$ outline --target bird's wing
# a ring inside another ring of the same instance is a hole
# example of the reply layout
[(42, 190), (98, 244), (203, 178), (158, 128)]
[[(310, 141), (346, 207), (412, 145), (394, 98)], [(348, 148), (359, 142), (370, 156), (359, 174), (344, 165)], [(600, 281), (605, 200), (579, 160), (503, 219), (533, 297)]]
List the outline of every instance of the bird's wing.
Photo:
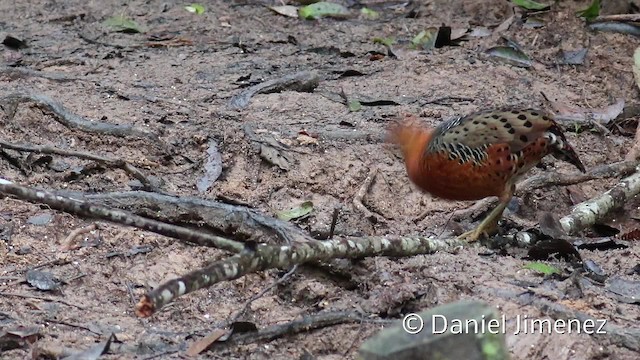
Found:
[(502, 109), (498, 110), (490, 110), (477, 112), (463, 117), (453, 119), (440, 124), (436, 129), (431, 149), (436, 150), (440, 147), (446, 147), (450, 144), (459, 144), (474, 149), (486, 147), (495, 144), (508, 144), (512, 152), (517, 152), (544, 134), (554, 123), (551, 115), (541, 110), (531, 109)]

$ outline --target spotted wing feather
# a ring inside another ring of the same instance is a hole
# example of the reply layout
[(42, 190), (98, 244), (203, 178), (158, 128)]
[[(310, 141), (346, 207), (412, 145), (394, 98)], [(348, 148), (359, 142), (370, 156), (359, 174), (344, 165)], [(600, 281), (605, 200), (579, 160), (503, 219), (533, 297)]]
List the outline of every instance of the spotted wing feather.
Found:
[(462, 117), (447, 121), (436, 128), (433, 141), (429, 150), (436, 151), (451, 144), (459, 144), (473, 149), (483, 148), (495, 144), (508, 144), (511, 152), (518, 152), (544, 134), (554, 123), (551, 116), (547, 113), (534, 109), (503, 109), (498, 111), (494, 110), (481, 111)]

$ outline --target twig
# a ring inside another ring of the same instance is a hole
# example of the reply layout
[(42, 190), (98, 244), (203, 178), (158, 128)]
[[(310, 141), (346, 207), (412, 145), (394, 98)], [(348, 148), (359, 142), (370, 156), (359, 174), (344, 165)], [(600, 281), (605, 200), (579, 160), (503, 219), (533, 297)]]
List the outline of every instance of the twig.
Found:
[(159, 141), (156, 135), (136, 128), (131, 125), (123, 125), (111, 124), (99, 121), (93, 121), (73, 113), (66, 109), (63, 105), (44, 95), (13, 93), (0, 98), (0, 102), (5, 103), (19, 103), (31, 101), (35, 103), (40, 107), (45, 109), (56, 115), (56, 120), (65, 126), (71, 128), (76, 128), (86, 132), (111, 135), (122, 137), (134, 137), (152, 139), (150, 140)]
[(147, 190), (152, 190), (155, 188), (141, 171), (124, 160), (111, 158), (84, 152), (60, 149), (48, 146), (43, 146), (23, 145), (10, 143), (0, 140), (0, 148), (12, 149), (13, 150), (25, 152), (32, 152), (46, 154), (51, 154), (74, 157), (95, 161), (114, 167), (119, 168), (125, 171), (141, 182)]
[(115, 210), (78, 200), (65, 197), (41, 190), (34, 190), (23, 186), (15, 185), (8, 181), (0, 178), (0, 193), (10, 194), (27, 201), (40, 204), (45, 203), (53, 209), (63, 211), (80, 216), (99, 219), (142, 229), (177, 239), (184, 242), (205, 246), (214, 247), (236, 253), (244, 250), (244, 244), (221, 237), (198, 232), (185, 228), (149, 219), (119, 210)]
[(377, 223), (384, 222), (385, 220), (380, 214), (376, 214), (371, 211), (363, 204), (363, 200), (366, 194), (369, 190), (373, 182), (378, 171), (377, 167), (373, 167), (368, 174), (353, 200), (353, 203), (356, 209), (357, 209), (365, 215), (365, 217)]
[(62, 247), (63, 250), (74, 250), (79, 248), (79, 245), (75, 244), (75, 239), (79, 236), (88, 233), (97, 229), (98, 227), (96, 223), (93, 223), (87, 226), (73, 230), (62, 242), (63, 246)]
[(6, 292), (0, 292), (0, 296), (11, 297), (17, 297), (31, 299), (35, 299), (50, 302), (55, 302), (63, 304), (69, 306), (84, 310), (86, 308), (82, 306), (67, 302), (67, 301), (39, 296), (14, 293)]
[(235, 96), (229, 101), (228, 106), (232, 109), (242, 109), (247, 106), (254, 95), (260, 93), (270, 93), (288, 90), (302, 92), (312, 92), (319, 84), (320, 78), (315, 72), (307, 71), (302, 71), (297, 73), (286, 75), (280, 78), (269, 80), (250, 87), (244, 90), (239, 94)]
[(11, 77), (15, 78), (20, 77), (26, 78), (27, 77), (38, 77), (54, 81), (67, 82), (69, 81), (84, 80), (84, 79), (77, 77), (70, 77), (62, 73), (47, 72), (25, 68), (12, 67), (4, 66), (0, 68), (0, 73), (4, 73)]
[(344, 323), (363, 322), (363, 314), (356, 312), (330, 312), (313, 315), (305, 316), (300, 319), (294, 320), (283, 324), (275, 325), (254, 332), (246, 333), (231, 337), (228, 342), (232, 343), (243, 344), (274, 339), (285, 335), (289, 335)]
[(67, 326), (84, 330), (99, 336), (104, 334), (91, 330), (90, 328), (83, 325), (76, 324), (64, 321), (51, 318), (48, 318), (44, 320), (44, 322), (49, 323), (54, 323)]
[(431, 254), (439, 251), (454, 252), (467, 243), (454, 238), (440, 239), (421, 237), (403, 237), (390, 235), (382, 237), (352, 237), (327, 241), (319, 241), (283, 246), (260, 244), (253, 250), (246, 249), (242, 252), (223, 260), (212, 263), (208, 267), (193, 271), (179, 278), (171, 280), (161, 285), (145, 295), (138, 303), (135, 310), (137, 315), (141, 317), (147, 317), (178, 297), (194, 291), (208, 287), (218, 282), (232, 280), (253, 272), (274, 268), (287, 268), (297, 264), (321, 261), (337, 258), (358, 258), (376, 256), (410, 256), (420, 254)]
[(575, 234), (582, 229), (606, 218), (612, 210), (621, 207), (628, 201), (640, 193), (640, 165), (636, 173), (622, 180), (612, 188), (603, 194), (593, 199), (584, 202), (575, 206), (570, 214), (560, 219), (560, 223), (567, 234), (571, 235)]
[(286, 281), (297, 269), (299, 265), (294, 265), (288, 272), (271, 284), (258, 293), (246, 301), (239, 312), (228, 320), (226, 324), (230, 324), (234, 322), (247, 311), (248, 307), (256, 300), (264, 296), (270, 290)]

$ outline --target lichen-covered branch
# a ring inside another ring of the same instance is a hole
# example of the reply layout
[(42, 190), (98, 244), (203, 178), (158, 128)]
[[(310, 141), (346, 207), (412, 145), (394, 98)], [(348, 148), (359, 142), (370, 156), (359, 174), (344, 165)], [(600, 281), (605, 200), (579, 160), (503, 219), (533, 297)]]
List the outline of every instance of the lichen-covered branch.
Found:
[(174, 238), (178, 240), (203, 246), (214, 247), (236, 253), (241, 252), (244, 248), (244, 244), (221, 237), (199, 232), (135, 215), (121, 210), (115, 210), (100, 206), (91, 204), (81, 200), (65, 197), (41, 190), (36, 190), (14, 184), (0, 177), (0, 193), (9, 194), (33, 203), (46, 204), (53, 209), (70, 213), (80, 216), (99, 219), (146, 230)]
[(168, 303), (183, 295), (212, 285), (224, 281), (232, 280), (253, 272), (274, 268), (282, 268), (314, 261), (320, 261), (338, 258), (356, 258), (374, 256), (408, 256), (420, 254), (429, 254), (439, 251), (454, 251), (464, 246), (465, 242), (453, 238), (443, 239), (436, 239), (420, 237), (383, 236), (385, 237), (369, 237), (338, 239), (329, 241), (320, 241), (288, 246), (280, 246), (261, 244), (254, 250), (247, 250), (221, 261), (216, 262), (205, 268), (194, 271), (179, 278), (171, 280), (161, 285), (144, 296), (135, 307), (136, 314), (141, 317), (148, 317)]
[(97, 194), (71, 193), (72, 197), (100, 204), (104, 206), (126, 210), (135, 214), (165, 222), (178, 222), (182, 224), (191, 224), (205, 227), (221, 235), (242, 241), (250, 238), (257, 241), (265, 242), (266, 238), (276, 236), (285, 244), (314, 241), (298, 227), (292, 224), (273, 217), (266, 216), (255, 210), (244, 206), (235, 205), (194, 197), (178, 196), (141, 191), (128, 191), (126, 192), (105, 193)]
[(576, 234), (580, 230), (592, 225), (606, 218), (612, 210), (622, 207), (628, 200), (640, 193), (640, 167), (638, 167), (636, 173), (624, 179), (609, 190), (603, 194), (595, 198), (584, 202), (575, 206), (570, 214), (560, 219), (563, 230), (570, 235)]

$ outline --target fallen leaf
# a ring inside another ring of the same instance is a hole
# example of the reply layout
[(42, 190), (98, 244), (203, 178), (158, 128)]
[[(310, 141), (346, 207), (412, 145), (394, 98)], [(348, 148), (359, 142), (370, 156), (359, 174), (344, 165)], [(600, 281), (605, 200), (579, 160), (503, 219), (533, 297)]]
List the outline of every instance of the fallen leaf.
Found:
[(561, 274), (560, 270), (552, 266), (539, 262), (533, 262), (525, 265), (524, 268), (527, 269), (540, 273), (544, 275)]
[(205, 173), (203, 177), (199, 179), (196, 185), (199, 192), (203, 193), (209, 189), (214, 182), (218, 179), (222, 172), (222, 158), (219, 152), (217, 143), (214, 139), (209, 142), (209, 146), (207, 150), (207, 160), (204, 166)]
[(281, 151), (272, 146), (265, 144), (260, 144), (260, 156), (266, 161), (273, 165), (277, 166), (283, 170), (288, 171), (291, 167), (291, 163), (293, 160), (290, 155), (283, 151)]
[(594, 261), (590, 259), (586, 259), (583, 263), (583, 267), (586, 272), (588, 277), (595, 280), (599, 282), (603, 282), (607, 279), (607, 275), (601, 267)]
[(431, 49), (435, 47), (438, 32), (438, 28), (434, 27), (430, 27), (418, 33), (411, 41), (412, 46), (415, 48), (427, 49)]
[(113, 16), (104, 21), (104, 25), (108, 27), (117, 32), (130, 33), (138, 33), (142, 32), (140, 26), (134, 21), (123, 16)]
[(566, 121), (583, 121), (595, 120), (602, 124), (606, 124), (618, 117), (624, 109), (625, 101), (623, 98), (618, 98), (615, 104), (602, 108), (586, 109), (563, 104), (553, 101), (549, 101), (557, 113), (556, 118), (557, 120)]
[(351, 15), (348, 9), (342, 5), (336, 3), (324, 2), (318, 2), (303, 7), (299, 9), (298, 13), (301, 18), (311, 20), (317, 19), (323, 17), (334, 17), (343, 18)]
[(28, 47), (25, 41), (22, 40), (17, 38), (10, 35), (8, 35), (3, 39), (2, 44), (10, 48), (15, 49), (21, 49), (26, 48)]
[(194, 357), (198, 355), (209, 348), (212, 344), (222, 337), (228, 331), (221, 329), (214, 329), (211, 333), (203, 338), (198, 340), (191, 344), (190, 348), (186, 351), (186, 355)]
[(541, 233), (552, 238), (561, 238), (567, 235), (564, 232), (557, 216), (548, 212), (543, 213), (539, 223)]
[(72, 355), (64, 358), (64, 359), (69, 360), (96, 360), (102, 355), (108, 352), (112, 341), (115, 339), (115, 335), (112, 333), (107, 340), (92, 347), (86, 350)]
[(283, 5), (281, 6), (269, 6), (268, 8), (273, 11), (281, 15), (288, 16), (288, 17), (297, 18), (299, 17), (298, 13), (298, 9), (296, 6), (288, 5)]
[(357, 100), (350, 100), (348, 103), (348, 108), (350, 112), (356, 112), (362, 109), (362, 104)]
[(41, 336), (39, 327), (29, 327), (19, 326), (16, 328), (0, 330), (0, 352), (2, 352), (27, 346), (35, 343)]
[(512, 0), (513, 3), (527, 10), (545, 10), (551, 7), (549, 6), (551, 5), (544, 4), (531, 0)]
[(515, 48), (508, 46), (497, 46), (487, 50), (486, 53), (490, 56), (500, 61), (516, 66), (520, 67), (527, 68), (531, 67), (533, 63), (530, 57), (523, 52)]
[(640, 27), (632, 23), (612, 21), (607, 22), (601, 22), (589, 24), (589, 29), (597, 31), (606, 32), (626, 34), (636, 36), (640, 36)]
[(640, 281), (632, 281), (623, 279), (618, 277), (610, 278), (605, 287), (606, 290), (615, 294), (617, 299), (618, 300), (625, 303), (640, 304)]
[(364, 7), (360, 11), (362, 15), (367, 18), (373, 20), (377, 19), (379, 17), (379, 13), (371, 9)]
[(305, 134), (299, 134), (296, 139), (299, 143), (301, 145), (318, 145), (318, 139), (315, 138)]
[(558, 257), (563, 258), (568, 261), (576, 260), (581, 261), (581, 255), (571, 243), (563, 239), (553, 239), (536, 242), (528, 251), (528, 258), (532, 260), (547, 260), (553, 255), (558, 255)]
[(48, 224), (52, 219), (53, 215), (49, 213), (42, 213), (44, 214), (40, 214), (29, 217), (26, 222), (29, 224), (40, 226)]
[(565, 50), (561, 51), (561, 59), (560, 64), (569, 65), (583, 65), (587, 54), (587, 49), (585, 48), (575, 50)]
[(53, 273), (44, 271), (36, 270), (29, 270), (26, 275), (26, 279), (29, 284), (34, 287), (40, 290), (47, 291), (54, 290), (59, 287), (59, 283)]
[(600, 1), (598, 0), (593, 0), (590, 6), (585, 9), (578, 11), (577, 14), (578, 16), (583, 17), (587, 20), (592, 20), (598, 16), (599, 16), (600, 8)]
[(199, 15), (203, 14), (205, 11), (205, 7), (201, 4), (196, 3), (192, 4), (185, 6), (185, 10), (192, 13)]
[(579, 240), (573, 241), (573, 245), (582, 250), (586, 250), (595, 251), (593, 250), (604, 251), (629, 248), (624, 244), (616, 242), (615, 238), (600, 238), (594, 239), (584, 238)]
[(394, 44), (395, 43), (395, 39), (393, 38), (386, 38), (374, 37), (373, 39), (373, 43), (376, 44), (381, 44), (385, 46), (390, 46)]
[(535, 29), (540, 28), (544, 26), (544, 21), (541, 19), (532, 17), (528, 17), (525, 21), (523, 25), (524, 28), (533, 29)]
[(277, 214), (278, 219), (285, 221), (287, 221), (295, 219), (300, 218), (309, 214), (310, 214), (313, 209), (313, 201), (306, 201), (298, 206), (291, 209), (279, 212)]

